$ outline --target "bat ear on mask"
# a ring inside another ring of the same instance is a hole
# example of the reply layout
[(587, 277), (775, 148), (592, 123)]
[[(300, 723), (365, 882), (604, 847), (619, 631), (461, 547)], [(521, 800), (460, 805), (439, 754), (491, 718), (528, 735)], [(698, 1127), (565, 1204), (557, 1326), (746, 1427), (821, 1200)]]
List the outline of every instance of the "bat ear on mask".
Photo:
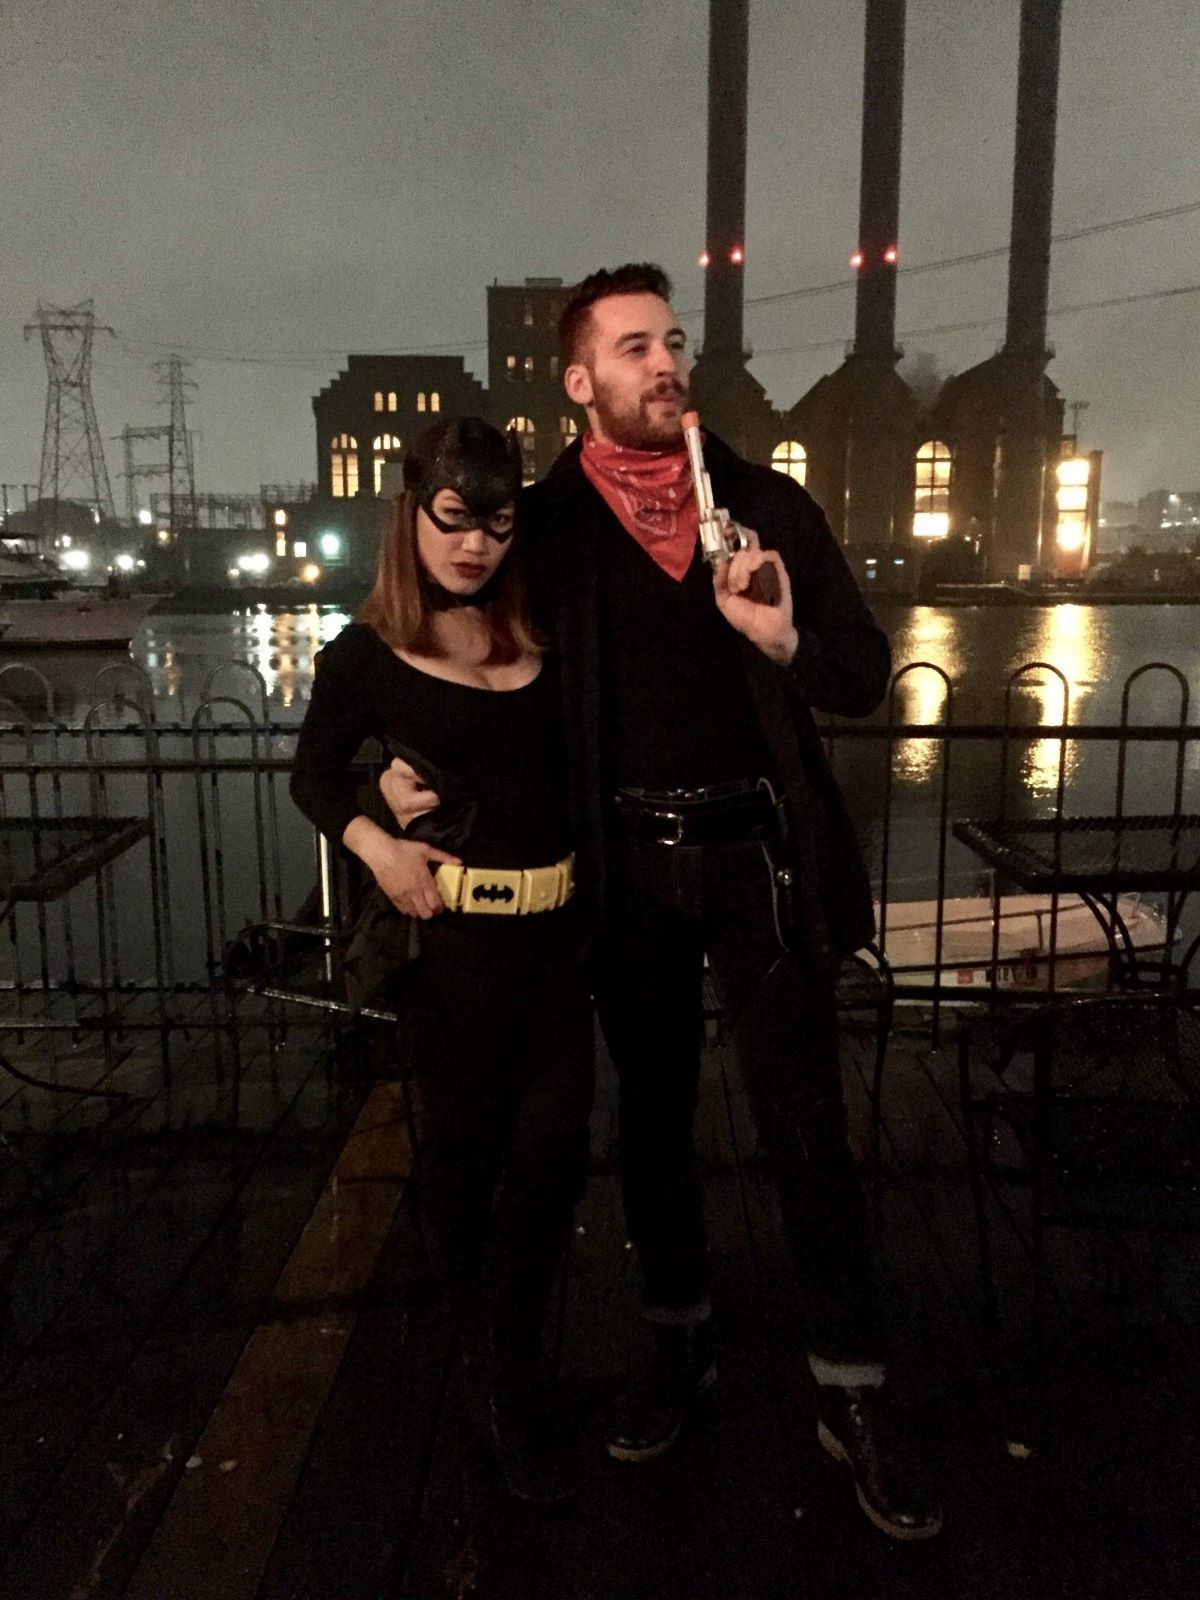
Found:
[(519, 440), (510, 432), (507, 436), (479, 417), (446, 418), (422, 431), (403, 460), (403, 485), (427, 511), (435, 495), (444, 488), (453, 490), (470, 510), (482, 516), (489, 516), (516, 499), (522, 485), (522, 460)]

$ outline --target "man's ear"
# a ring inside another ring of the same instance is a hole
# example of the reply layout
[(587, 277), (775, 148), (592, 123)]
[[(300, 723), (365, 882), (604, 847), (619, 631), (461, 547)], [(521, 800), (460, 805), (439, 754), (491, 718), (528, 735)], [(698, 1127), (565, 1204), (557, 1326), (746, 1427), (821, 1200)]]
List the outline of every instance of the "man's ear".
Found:
[(564, 389), (569, 398), (577, 404), (586, 407), (593, 403), (593, 386), (590, 372), (584, 363), (573, 362), (566, 369), (563, 376)]

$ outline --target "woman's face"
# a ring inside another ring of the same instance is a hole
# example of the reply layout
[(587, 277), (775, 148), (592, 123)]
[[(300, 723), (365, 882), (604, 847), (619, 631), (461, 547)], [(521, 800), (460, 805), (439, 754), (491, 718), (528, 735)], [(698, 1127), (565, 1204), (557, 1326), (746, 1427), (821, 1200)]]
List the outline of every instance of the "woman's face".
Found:
[(516, 503), (510, 502), (491, 515), (483, 526), (454, 490), (447, 488), (438, 491), (431, 502), (432, 517), (419, 505), (416, 510), (417, 553), (427, 575), (455, 595), (470, 596), (482, 588), (503, 562), (510, 548)]

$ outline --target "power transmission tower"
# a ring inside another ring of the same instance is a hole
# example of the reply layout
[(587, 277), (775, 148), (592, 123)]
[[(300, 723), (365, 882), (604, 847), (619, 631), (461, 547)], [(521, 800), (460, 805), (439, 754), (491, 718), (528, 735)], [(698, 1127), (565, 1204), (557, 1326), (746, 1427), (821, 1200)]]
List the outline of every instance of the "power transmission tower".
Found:
[(178, 355), (171, 355), (154, 366), (159, 383), (167, 389), (167, 396), (159, 402), (169, 406), (169, 423), (166, 430), (168, 449), (171, 540), (176, 538), (183, 527), (195, 529), (197, 518), (195, 478), (191, 436), (187, 429), (186, 408), (197, 387), (196, 382), (186, 375), (191, 364)]
[[(39, 531), (44, 531), (48, 520), (57, 525), (61, 501), (72, 498), (89, 503), (100, 520), (115, 521), (115, 508), (91, 391), (92, 347), (96, 331), (113, 333), (113, 329), (97, 325), (91, 298), (72, 307), (60, 308), (38, 303), (37, 320), (24, 326), (25, 339), (39, 332), (48, 373), (48, 384), (39, 485)], [(83, 493), (69, 493), (77, 484)]]
[(169, 460), (146, 463), (135, 463), (135, 443), (157, 441), (166, 443), (169, 455), (171, 427), (164, 425), (135, 427), (127, 425), (120, 436), (124, 449), (124, 477), (126, 481), (126, 501), (128, 521), (132, 527), (138, 523), (139, 504), (138, 481), (145, 478), (170, 478), (171, 465)]

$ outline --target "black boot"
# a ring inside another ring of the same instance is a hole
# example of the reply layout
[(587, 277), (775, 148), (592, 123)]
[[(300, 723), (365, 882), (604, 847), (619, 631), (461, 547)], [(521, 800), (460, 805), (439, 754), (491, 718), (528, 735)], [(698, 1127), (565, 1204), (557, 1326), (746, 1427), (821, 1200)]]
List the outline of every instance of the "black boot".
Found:
[(717, 1374), (711, 1318), (692, 1325), (651, 1324), (656, 1349), (648, 1371), (628, 1387), (618, 1400), (614, 1420), (607, 1439), (607, 1452), (618, 1461), (643, 1462), (666, 1453), (677, 1439), (688, 1411), (715, 1382)]
[(509, 1492), (517, 1499), (531, 1504), (546, 1505), (572, 1500), (578, 1493), (578, 1456), (547, 1396), (534, 1385), (516, 1393), (497, 1390), (491, 1396), (489, 1442)]
[(905, 1541), (931, 1538), (940, 1531), (943, 1516), (935, 1498), (919, 1487), (920, 1477), (910, 1442), (904, 1439), (879, 1387), (842, 1387), (822, 1385), (818, 1389), (818, 1439), (826, 1452), (849, 1467), (853, 1475), (860, 1506), (875, 1526), (891, 1537)]

